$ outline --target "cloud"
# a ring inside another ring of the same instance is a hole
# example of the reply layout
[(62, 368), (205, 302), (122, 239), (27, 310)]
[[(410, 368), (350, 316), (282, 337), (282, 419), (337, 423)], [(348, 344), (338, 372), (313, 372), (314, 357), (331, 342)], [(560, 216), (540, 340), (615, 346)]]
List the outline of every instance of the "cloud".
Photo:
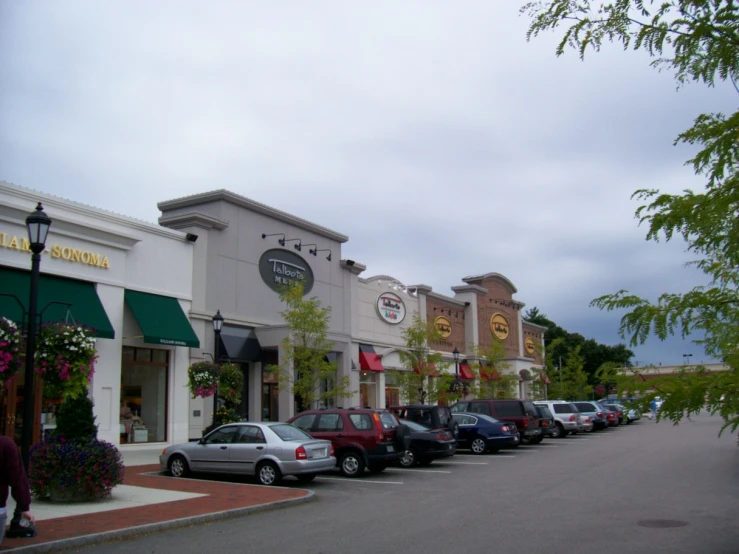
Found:
[[(0, 3), (0, 77), (4, 102), (0, 106), (0, 178), (154, 222), (158, 216), (156, 202), (222, 187), (350, 235), (342, 254), (368, 265), (367, 274), (390, 274), (408, 283), (426, 283), (445, 294), (466, 275), (496, 271), (509, 277), (519, 289), (518, 299), (537, 307), (567, 329), (611, 344), (617, 342), (618, 317), (589, 308), (591, 298), (624, 288), (649, 296), (688, 288), (701, 277), (681, 265), (689, 259), (682, 244), (648, 244), (633, 217), (638, 205), (630, 195), (642, 186), (674, 192), (703, 185), (683, 163), (695, 150), (671, 143), (700, 111), (727, 111), (735, 104), (733, 89), (692, 86), (677, 91), (671, 75), (650, 69), (648, 57), (612, 46), (581, 62), (574, 51), (556, 58), (554, 33), (526, 42), (527, 18), (518, 15), (519, 3), (471, 1), (459, 6), (440, 2), (378, 2), (367, 8), (351, 3), (111, 2), (67, 1), (63, 3)], [(655, 346), (649, 357), (672, 354)]]

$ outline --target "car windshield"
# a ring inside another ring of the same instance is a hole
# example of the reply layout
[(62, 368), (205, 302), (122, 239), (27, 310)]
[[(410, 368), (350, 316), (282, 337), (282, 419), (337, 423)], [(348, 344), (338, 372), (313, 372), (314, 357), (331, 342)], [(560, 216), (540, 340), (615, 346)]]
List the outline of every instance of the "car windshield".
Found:
[(408, 426), (411, 430), (416, 431), (425, 432), (430, 431), (430, 428), (415, 422), (408, 420), (400, 420), (401, 423)]
[(312, 439), (312, 437), (300, 429), (290, 424), (279, 424), (277, 425), (272, 425), (268, 427), (284, 441), (308, 440)]

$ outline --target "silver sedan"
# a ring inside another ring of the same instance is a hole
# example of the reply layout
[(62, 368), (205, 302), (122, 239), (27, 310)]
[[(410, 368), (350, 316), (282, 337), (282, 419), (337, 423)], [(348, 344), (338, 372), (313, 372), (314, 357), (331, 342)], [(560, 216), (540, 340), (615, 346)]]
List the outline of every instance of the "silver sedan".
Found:
[(258, 423), (237, 423), (224, 425), (214, 430), (199, 441), (169, 446), (164, 449), (160, 456), (161, 469), (176, 477), (183, 477), (192, 472), (226, 473), (256, 475), (261, 485), (277, 485), (286, 474), (296, 476), (303, 484), (312, 481), (317, 473), (330, 471), (337, 465), (331, 441), (314, 439), (300, 429), (290, 424), (274, 422)]

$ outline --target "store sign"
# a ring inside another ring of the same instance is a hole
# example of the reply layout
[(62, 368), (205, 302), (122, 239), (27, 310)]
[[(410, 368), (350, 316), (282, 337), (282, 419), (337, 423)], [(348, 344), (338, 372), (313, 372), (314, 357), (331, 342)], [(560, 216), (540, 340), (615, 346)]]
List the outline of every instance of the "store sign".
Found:
[(312, 270), (305, 260), (298, 255), (286, 250), (272, 249), (263, 253), (259, 262), (259, 271), (264, 282), (276, 292), (280, 292), (287, 286), (303, 285), (303, 293), (307, 294), (313, 288), (314, 278)]
[(434, 321), (434, 326), (436, 330), (442, 338), (447, 338), (451, 335), (452, 331), (452, 325), (450, 321), (445, 317), (439, 316)]
[[(55, 244), (46, 247), (42, 254), (50, 254), (53, 259), (62, 259), (66, 261), (108, 269), (111, 267), (107, 256), (89, 251)], [(31, 253), (29, 240), (25, 237), (20, 237), (4, 233), (0, 233), (0, 247), (27, 253)]]
[(509, 325), (507, 320), (505, 316), (500, 313), (496, 313), (491, 317), (490, 322), (490, 328), (492, 333), (500, 340), (504, 340), (508, 337), (509, 333)]
[(526, 351), (530, 354), (533, 354), (535, 349), (535, 345), (533, 339), (529, 337), (530, 338), (526, 338), (525, 343), (525, 347)]
[(384, 293), (379, 296), (376, 304), (378, 313), (383, 320), (391, 324), (398, 324), (403, 321), (406, 314), (406, 309), (402, 300), (398, 295), (391, 293)]

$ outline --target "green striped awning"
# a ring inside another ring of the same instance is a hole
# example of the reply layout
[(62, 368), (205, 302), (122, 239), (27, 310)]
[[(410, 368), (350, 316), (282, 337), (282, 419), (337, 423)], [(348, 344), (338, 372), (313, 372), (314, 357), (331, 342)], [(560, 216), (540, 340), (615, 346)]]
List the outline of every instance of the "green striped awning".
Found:
[[(97, 337), (113, 339), (115, 335), (113, 327), (97, 294), (94, 283), (64, 278), (42, 273), (39, 278), (37, 309), (42, 323), (63, 321), (69, 323), (80, 324), (93, 329)], [(27, 314), (30, 292), (30, 272), (0, 266), (0, 315), (8, 318), (20, 325), (27, 325)]]
[(143, 334), (143, 338), (146, 343), (200, 348), (200, 343), (177, 299), (171, 297), (140, 292), (125, 289), (125, 300), (132, 312)]

